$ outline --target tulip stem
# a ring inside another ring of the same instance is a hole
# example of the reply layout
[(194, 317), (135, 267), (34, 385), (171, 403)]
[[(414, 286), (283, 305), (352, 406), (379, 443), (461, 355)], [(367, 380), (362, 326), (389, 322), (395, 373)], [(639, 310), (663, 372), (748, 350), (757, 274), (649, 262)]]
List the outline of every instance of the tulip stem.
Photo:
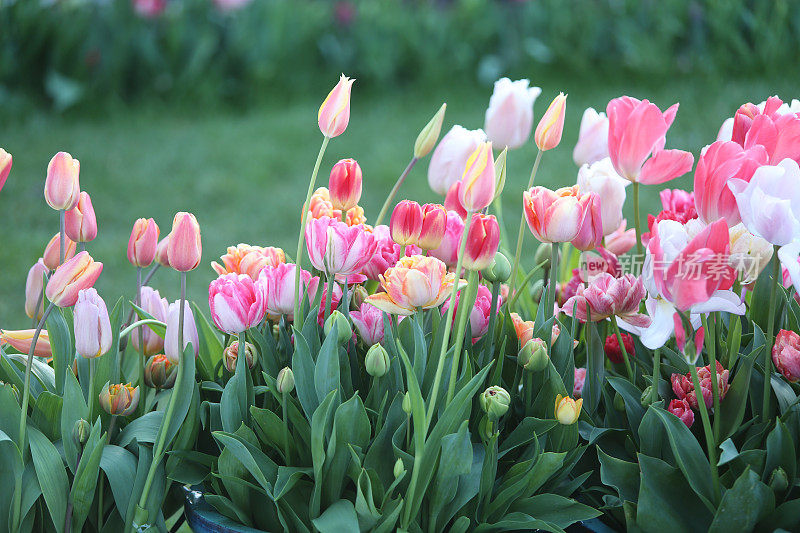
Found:
[(325, 322), (330, 315), (332, 311), (331, 309), (332, 305), (333, 285), (335, 276), (331, 274), (326, 275), (327, 283), (325, 287), (325, 298), (324, 317), (323, 319)]
[(492, 295), (489, 320), (487, 333), (489, 337), (486, 350), (484, 352), (485, 357), (481, 356), (480, 365), (486, 365), (487, 361), (492, 359), (493, 353), (495, 334), (495, 327), (498, 311), (498, 302), (502, 283), (498, 281), (493, 282), (491, 291)]
[(60, 230), (59, 239), (59, 266), (64, 263), (66, 253), (65, 232), (65, 210), (61, 209), (63, 210), (59, 210), (59, 224)]
[(703, 425), (708, 453), (711, 470), (715, 503), (719, 502), (720, 492), (716, 452), (716, 447), (707, 409), (703, 395), (697, 371), (697, 368), (693, 362), (690, 366), (690, 371), (692, 378), (695, 394)]
[(303, 247), (305, 243), (305, 232), (310, 200), (313, 192), (316, 180), (324, 153), (330, 140), (329, 136), (325, 136), (321, 145), (310, 180), (305, 201), (302, 208), (301, 225), (299, 233), (297, 250), (295, 258), (296, 268), (295, 275), (294, 308), (294, 317), (295, 327), (299, 329), (302, 328), (303, 318), (300, 313), (300, 280), (302, 276), (302, 257)]
[(653, 355), (653, 381), (652, 385), (650, 398), (651, 400), (651, 404), (655, 403), (659, 397), (658, 386), (660, 378), (660, 364), (661, 360), (660, 353), (660, 348), (656, 348)]
[(429, 409), (426, 416), (425, 433), (426, 434), (432, 420), (435, 409), (443, 372), (445, 359), (448, 348), (449, 340), (455, 313), (455, 302), (459, 288), (459, 284), (468, 233), (472, 218), (473, 213), (468, 212), (461, 238), (450, 299), (451, 304), (448, 308), (445, 324), (445, 328), (436, 369), (429, 405)]
[[(142, 327), (139, 327), (137, 332), (138, 336), (138, 345), (139, 349), (138, 366), (139, 371), (138, 378), (138, 383), (141, 387), (141, 392), (144, 398), (145, 392), (144, 373), (145, 357), (144, 353), (145, 349), (144, 344), (144, 331)], [(137, 289), (135, 301), (137, 307), (141, 308), (142, 276), (142, 267), (137, 265)], [(144, 413), (144, 402), (140, 402), (140, 414)]]
[[(558, 266), (559, 248), (553, 243), (551, 250), (551, 261), (550, 272), (547, 295), (545, 303), (545, 317), (554, 315), (554, 310), (556, 291), (556, 285), (558, 277)], [(552, 326), (546, 333), (548, 349), (552, 350)]]
[(623, 340), (621, 333), (616, 320), (616, 318), (613, 314), (610, 318), (614, 332), (620, 348), (623, 358), (628, 376), (631, 383), (635, 385), (635, 379), (630, 363), (629, 357), (625, 346)]
[(639, 192), (639, 181), (632, 181), (633, 198), (634, 220), (635, 233), (636, 237), (637, 253), (640, 259), (643, 258), (644, 252), (642, 242), (642, 236), (640, 224)]
[(95, 363), (96, 361), (94, 357), (89, 360), (89, 375), (88, 398), (88, 412), (91, 421), (93, 419), (92, 414), (95, 404), (95, 396), (94, 392), (95, 382), (96, 367)]
[(709, 354), (712, 380), (712, 388), (714, 415), (713, 428), (714, 444), (718, 443), (720, 428), (720, 393), (718, 381), (716, 351), (716, 335), (715, 333), (716, 325), (715, 321), (709, 322), (707, 315), (701, 314), (702, 323), (705, 333), (705, 342), (706, 348)]
[(129, 325), (120, 332), (120, 339), (125, 337), (138, 327), (150, 324), (160, 325), (162, 327), (166, 325), (165, 323), (156, 319), (143, 319)]
[[(523, 211), (520, 217), (520, 221), (517, 239), (515, 257), (512, 270), (511, 285), (509, 294), (513, 296), (516, 285), (517, 277), (517, 273), (521, 257), (522, 246), (524, 239), (524, 229), (525, 225), (524, 206), (523, 207)], [(533, 185), (543, 152), (542, 150), (538, 150), (536, 158), (531, 173), (526, 191), (530, 189)]]
[[(460, 364), (460, 359), (463, 346), (465, 332), (477, 292), (478, 286), (478, 271), (469, 271), (468, 278), (468, 285), (462, 292), (459, 306), (458, 307), (458, 321), (455, 340), (453, 359), (450, 372), (450, 378), (446, 397), (445, 406), (449, 405), (453, 398)], [(450, 299), (450, 306), (455, 306), (455, 299)]]
[(289, 438), (289, 426), (288, 407), (289, 395), (285, 391), (282, 395), (282, 413), (284, 429), (284, 453), (287, 466), (291, 466)]
[(405, 169), (399, 177), (386, 199), (375, 222), (375, 226), (380, 225), (380, 224), (387, 213), (390, 205), (408, 175), (418, 160), (419, 159), (413, 156)]
[(776, 303), (778, 286), (780, 282), (781, 274), (781, 264), (778, 258), (778, 246), (775, 246), (773, 257), (772, 290), (770, 294), (767, 328), (766, 344), (764, 354), (764, 384), (763, 393), (762, 420), (767, 420), (768, 413), (770, 405), (770, 395), (772, 367), (771, 353), (774, 343), (774, 324)]
[(44, 295), (45, 289), (45, 285), (48, 280), (47, 272), (43, 272), (42, 277), (43, 284), (41, 289), (37, 298), (37, 303), (34, 311), (34, 315), (32, 319), (32, 327), (35, 328), (38, 322), (39, 318), (37, 318), (39, 312), (43, 305)]

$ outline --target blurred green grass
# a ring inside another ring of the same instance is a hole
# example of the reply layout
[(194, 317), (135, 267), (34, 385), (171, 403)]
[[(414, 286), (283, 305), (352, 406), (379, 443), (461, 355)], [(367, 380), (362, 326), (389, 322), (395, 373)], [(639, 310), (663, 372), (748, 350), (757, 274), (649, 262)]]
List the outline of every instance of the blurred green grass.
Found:
[[(208, 264), (237, 242), (279, 246), (294, 256), (299, 225), (299, 212), (321, 139), (316, 123), (317, 108), (337, 76), (332, 75), (291, 95), (275, 95), (257, 107), (237, 110), (182, 105), (174, 109), (158, 104), (98, 111), (88, 114), (51, 115), (43, 112), (3, 121), (0, 145), (14, 155), (14, 166), (0, 199), (0, 327), (10, 329), (30, 327), (23, 310), (25, 276), (58, 226), (57, 214), (45, 204), (42, 193), (47, 163), (54, 153), (64, 149), (81, 161), (81, 187), (90, 193), (98, 219), (99, 235), (86, 249), (106, 266), (96, 286), (111, 305), (119, 296), (133, 297), (136, 273), (125, 257), (130, 228), (137, 217), (155, 217), (164, 235), (170, 230), (173, 213), (183, 210), (195, 212), (203, 232), (203, 259), (200, 267), (189, 275), (189, 294), (204, 310), (207, 286), (214, 275)], [(790, 80), (715, 80), (678, 77), (666, 83), (629, 82), (624, 79), (532, 79), (544, 92), (534, 107), (537, 120), (557, 91), (569, 93), (563, 144), (544, 156), (536, 183), (555, 187), (575, 183), (577, 170), (571, 156), (584, 108), (604, 109), (609, 99), (624, 94), (652, 100), (663, 109), (677, 101), (682, 104), (666, 145), (698, 152), (715, 139), (720, 123), (746, 101), (759, 102), (774, 93), (790, 99), (797, 86)], [(471, 129), (481, 127), (492, 86), (474, 86), (362, 89), (355, 83), (350, 124), (345, 134), (330, 142), (317, 183), (326, 186), (329, 168), (341, 157), (355, 157), (365, 173), (362, 203), (369, 221), (373, 220), (392, 184), (409, 159), (416, 134), (444, 100), (448, 103), (444, 132), (455, 122)], [(504, 194), (505, 222), (512, 235), (519, 220), (521, 190), (526, 184), (536, 150), (532, 142), (508, 155), (508, 181)], [(423, 201), (442, 201), (427, 186), (427, 158), (416, 166), (398, 196)], [(178, 296), (178, 275), (161, 270), (150, 283), (171, 300)], [(658, 210), (657, 188), (643, 188), (643, 212)], [(691, 187), (690, 175), (670, 183), (669, 187)], [(536, 243), (528, 234), (525, 250), (534, 250)]]

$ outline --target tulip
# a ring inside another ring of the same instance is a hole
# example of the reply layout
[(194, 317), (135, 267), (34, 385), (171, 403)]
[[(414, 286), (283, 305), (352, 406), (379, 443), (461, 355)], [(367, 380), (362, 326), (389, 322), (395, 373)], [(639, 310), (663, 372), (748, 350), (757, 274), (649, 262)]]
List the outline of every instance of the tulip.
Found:
[(145, 366), (144, 373), (144, 381), (147, 386), (158, 390), (163, 389), (169, 389), (173, 387), (177, 376), (177, 364), (173, 363), (164, 354), (157, 354), (149, 358)]
[(402, 247), (398, 244), (394, 242), (391, 236), (389, 227), (385, 225), (374, 226), (372, 233), (376, 245), (376, 249), (371, 259), (362, 269), (361, 273), (371, 280), (378, 280), (380, 275), (397, 262), (401, 255)]
[(485, 208), (493, 201), (496, 189), (495, 170), (491, 142), (486, 142), (479, 145), (467, 160), (459, 191), (459, 199), (462, 206), (469, 212), (478, 212)]
[(447, 222), (447, 211), (441, 204), (425, 204), (422, 208), (422, 225), (418, 241), (418, 246), (424, 250), (430, 250), (440, 247), (445, 234)]
[[(636, 238), (635, 229), (626, 230), (627, 221), (623, 219), (619, 227), (605, 238), (605, 248), (610, 252), (618, 256), (620, 256), (628, 252), (636, 243)], [(601, 201), (601, 211), (602, 209), (602, 199)]]
[(170, 266), (169, 261), (168, 251), (170, 235), (169, 234), (158, 242), (155, 259), (161, 266), (168, 267)]
[(573, 159), (576, 165), (581, 166), (594, 163), (608, 157), (608, 138), (609, 122), (606, 114), (602, 112), (598, 113), (594, 108), (587, 108), (584, 112), (581, 121), (578, 140), (573, 151)]
[[(604, 345), (604, 352), (606, 356), (612, 363), (619, 364), (623, 362), (622, 348), (621, 348), (617, 337), (615, 334), (611, 334), (606, 337)], [(625, 351), (629, 358), (635, 356), (635, 351), (633, 337), (627, 333), (621, 333), (620, 337), (622, 338)]]
[(318, 122), (320, 130), (325, 137), (331, 138), (339, 136), (344, 132), (348, 125), (350, 114), (350, 97), (352, 84), (355, 80), (347, 77), (342, 74), (338, 83), (331, 91), (323, 102), (319, 109), (318, 116)]
[(449, 210), (447, 213), (447, 217), (445, 233), (442, 241), (438, 247), (429, 251), (429, 255), (439, 259), (445, 263), (448, 267), (453, 267), (457, 264), (457, 260), (462, 236), (464, 228), (464, 222), (461, 216), (455, 211)]
[(248, 275), (231, 273), (221, 276), (209, 284), (209, 306), (213, 322), (218, 329), (230, 335), (237, 335), (260, 323), (263, 319), (266, 311), (265, 292), (266, 282), (260, 278), (255, 282)]
[(138, 218), (134, 224), (129, 240), (127, 252), (127, 256), (130, 263), (135, 266), (140, 268), (147, 267), (152, 263), (156, 255), (160, 230), (153, 218), (148, 219)]
[(77, 205), (65, 213), (65, 225), (66, 235), (72, 240), (76, 242), (89, 242), (95, 239), (97, 235), (97, 224), (94, 210), (89, 195), (85, 191), (80, 193)]
[(44, 309), (42, 292), (44, 284), (43, 282), (48, 270), (41, 258), (31, 267), (28, 273), (26, 281), (25, 296), (25, 310), (27, 317), (38, 320), (42, 317)]
[(446, 265), (438, 259), (417, 255), (409, 257), (404, 257), (399, 260), (396, 266), (389, 269), (380, 278), (382, 287), (386, 292), (374, 294), (368, 297), (366, 302), (389, 314), (406, 316), (414, 314), (419, 308), (426, 309), (440, 306), (451, 292), (454, 283), (458, 283), (459, 288), (467, 283), (463, 280), (456, 280), (455, 275), (447, 272)]
[(541, 94), (541, 89), (537, 87), (529, 87), (529, 80), (525, 79), (514, 81), (504, 77), (494, 82), (494, 88), (485, 117), (485, 129), (488, 139), (496, 146), (514, 149), (519, 147), (526, 143), (530, 135), (533, 122), (533, 106), (537, 97)]
[(483, 410), (491, 420), (497, 420), (507, 412), (511, 402), (510, 394), (506, 390), (499, 386), (491, 386), (484, 391), (479, 397), (479, 402)]
[[(56, 233), (49, 241), (43, 253), (42, 258), (44, 264), (48, 270), (55, 270), (60, 265), (60, 234)], [(67, 261), (73, 257), (74, 257), (76, 250), (76, 243), (65, 235), (64, 240), (65, 253), (64, 256), (64, 261)]]
[(559, 423), (566, 425), (572, 425), (579, 419), (582, 405), (582, 399), (575, 400), (569, 397), (563, 397), (559, 393), (556, 397), (554, 414)]
[(576, 248), (583, 251), (591, 250), (597, 247), (602, 241), (603, 235), (603, 231), (600, 196), (595, 191), (581, 196), (579, 200), (579, 204), (582, 208), (583, 216), (579, 226), (579, 230), (575, 237), (571, 240), (571, 244)]
[(222, 264), (213, 261), (211, 265), (215, 272), (220, 276), (231, 273), (242, 274), (246, 274), (254, 281), (258, 278), (261, 271), (267, 266), (277, 266), (278, 264), (285, 263), (285, 256), (284, 252), (281, 248), (271, 247), (263, 247), (240, 243), (235, 247), (228, 247), (226, 254), (220, 257)]
[[(140, 307), (155, 319), (160, 321), (166, 323), (168, 315), (169, 305), (167, 299), (161, 297), (159, 291), (147, 286), (142, 286), (140, 293)], [(137, 351), (141, 351), (142, 349), (139, 344), (139, 338), (138, 329), (142, 328), (143, 347), (144, 355), (148, 356), (157, 354), (163, 351), (164, 343), (164, 339), (154, 331), (146, 326), (139, 326), (136, 331), (132, 332), (132, 342)]]
[(305, 237), (308, 254), (313, 266), (328, 275), (335, 274), (346, 276), (359, 273), (362, 269), (371, 259), (377, 246), (373, 236), (361, 226), (349, 226), (342, 222), (325, 217), (308, 221), (305, 231)]
[[(577, 186), (561, 188), (555, 191), (540, 186), (536, 186), (523, 193), (523, 205), (525, 218), (531, 231), (538, 240), (547, 243), (571, 241), (580, 235), (585, 221), (590, 224), (589, 231), (586, 235), (591, 236), (602, 230), (600, 215), (600, 207), (597, 201), (589, 197), (592, 193), (585, 195), (580, 194)], [(587, 209), (593, 210), (588, 219), (585, 213)]]
[(694, 419), (694, 414), (688, 401), (684, 399), (672, 399), (669, 404), (667, 410), (681, 420), (689, 429), (693, 425)]
[(535, 142), (540, 151), (545, 151), (554, 148), (560, 143), (562, 135), (565, 117), (566, 100), (567, 96), (560, 92), (553, 100), (547, 110), (538, 123), (534, 136)]
[(603, 237), (609, 235), (618, 229), (623, 219), (622, 209), (626, 198), (626, 193), (625, 189), (631, 182), (619, 176), (614, 169), (609, 158), (605, 158), (590, 165), (584, 164), (578, 172), (578, 188), (581, 193), (595, 192), (600, 198), (600, 207)]
[[(294, 300), (294, 287), (297, 268), (296, 264), (288, 264), (282, 263), (275, 266), (268, 266), (264, 268), (259, 276), (259, 282), (265, 293), (265, 303), (268, 316), (274, 319), (280, 316), (286, 316), (288, 320), (293, 320)], [(301, 294), (303, 294), (311, 279), (311, 274), (303, 269), (301, 273), (301, 280), (304, 287), (301, 287)]]
[[(181, 351), (179, 344), (179, 329), (180, 307), (180, 300), (177, 300), (169, 305), (166, 324), (166, 328), (164, 344), (164, 349), (166, 357), (175, 364), (180, 363)], [(183, 335), (183, 350), (191, 343), (196, 358), (199, 352), (199, 340), (197, 328), (191, 308), (187, 304), (184, 308)]]
[(71, 307), (76, 303), (80, 290), (92, 287), (101, 273), (103, 266), (101, 262), (94, 261), (87, 251), (83, 251), (57, 268), (53, 275), (49, 279), (45, 293), (48, 300), (58, 307)]
[(352, 338), (353, 332), (349, 322), (345, 316), (339, 310), (333, 310), (325, 321), (323, 331), (326, 337), (330, 335), (335, 325), (336, 328), (339, 345), (346, 343)]
[(444, 103), (433, 117), (419, 133), (415, 142), (414, 149), (414, 159), (420, 159), (426, 156), (434, 147), (440, 134), (446, 108), (446, 103)]
[[(239, 341), (235, 341), (226, 348), (223, 353), (223, 360), (225, 369), (235, 374), (239, 351)], [(245, 358), (247, 366), (250, 370), (254, 369), (257, 362), (257, 354), (255, 346), (249, 342), (245, 342)]]
[(389, 371), (391, 363), (387, 352), (385, 348), (379, 344), (374, 344), (367, 352), (364, 363), (366, 372), (371, 376), (378, 378), (385, 376)]
[(639, 313), (639, 305), (646, 294), (642, 279), (631, 274), (626, 274), (620, 278), (616, 278), (610, 274), (603, 272), (594, 278), (586, 288), (579, 286), (576, 295), (568, 299), (561, 308), (562, 312), (583, 322), (591, 321), (595, 322), (604, 320), (612, 316), (618, 316), (623, 320), (638, 327), (649, 327), (651, 321), (650, 317)]
[[(485, 285), (479, 285), (477, 291), (475, 302), (469, 316), (469, 323), (471, 335), (471, 339), (475, 342), (488, 333), (489, 321), (492, 310), (491, 305), (492, 295), (490, 290)], [(442, 314), (444, 315), (448, 312), (450, 305), (449, 298), (442, 307)], [(457, 311), (462, 292), (459, 292), (456, 297), (456, 301), (455, 305)], [(499, 298), (495, 307), (495, 313), (497, 313), (502, 302), (502, 298)]]
[(329, 190), (331, 202), (334, 209), (346, 211), (356, 206), (361, 197), (362, 189), (362, 171), (356, 160), (352, 159), (342, 159), (333, 166), (330, 174), (329, 183)]
[(674, 119), (678, 108), (678, 104), (673, 105), (663, 114), (656, 105), (644, 100), (624, 96), (610, 101), (607, 107), (609, 122), (608, 147), (611, 160), (618, 174), (631, 181), (647, 184), (659, 184), (680, 176), (691, 170), (694, 160), (691, 153), (680, 150), (665, 150), (666, 134)]
[(368, 347), (377, 344), (382, 344), (384, 339), (384, 325), (383, 312), (376, 307), (366, 302), (360, 304), (359, 310), (350, 312), (350, 317), (364, 342)]
[(3, 187), (11, 170), (13, 159), (11, 155), (7, 152), (4, 149), (0, 148), (0, 191)]
[(88, 288), (80, 291), (74, 307), (74, 324), (75, 346), (76, 352), (84, 358), (97, 358), (109, 351), (112, 344), (112, 333), (110, 321), (106, 304), (94, 288)]
[(770, 97), (758, 107), (750, 103), (743, 105), (735, 114), (731, 135), (732, 141), (747, 149), (762, 145), (769, 156), (769, 165), (775, 165), (788, 158), (800, 163), (800, 118), (777, 97)]
[(120, 416), (127, 416), (133, 413), (138, 406), (140, 393), (139, 386), (133, 387), (131, 383), (125, 384), (116, 384), (110, 385), (106, 383), (99, 396), (99, 403), (104, 410), (111, 415)]
[(750, 233), (743, 224), (739, 223), (729, 229), (730, 247), (729, 266), (734, 269), (741, 283), (747, 285), (754, 282), (769, 263), (775, 248), (767, 241)]
[(460, 200), (460, 191), (463, 183), (459, 181), (453, 184), (448, 191), (444, 202), (444, 206), (447, 211), (454, 211), (458, 213), (462, 220), (466, 220), (467, 216), (467, 212)]
[(71, 436), (75, 445), (82, 449), (91, 434), (92, 425), (87, 420), (83, 419), (78, 419), (73, 426), (72, 432)]
[(454, 125), (451, 129), (442, 139), (434, 151), (428, 167), (428, 181), (432, 190), (442, 196), (446, 195), (451, 186), (462, 179), (467, 161), (472, 154), (486, 139), (486, 134), (481, 130), (468, 130), (459, 125)]
[(575, 368), (574, 371), (573, 394), (573, 397), (579, 399), (582, 397), (582, 392), (584, 387), (586, 375), (586, 368)]
[(502, 253), (497, 252), (491, 264), (483, 270), (481, 274), (486, 281), (490, 283), (502, 283), (508, 280), (511, 275), (511, 265), (509, 260)]
[(168, 249), (168, 257), (170, 266), (180, 272), (186, 272), (192, 270), (198, 266), (202, 255), (202, 249), (200, 228), (194, 215), (186, 212), (180, 212), (175, 215), (171, 232), (169, 236)]
[[(677, 374), (672, 374), (671, 381), (673, 391), (679, 399), (686, 400), (692, 409), (697, 409), (699, 405), (690, 372), (685, 375)], [(712, 385), (712, 376), (710, 365), (702, 367), (697, 367), (697, 372), (701, 390), (702, 397), (707, 408), (711, 408), (713, 404)], [(729, 376), (729, 371), (723, 367), (718, 360), (716, 364), (719, 396), (721, 401), (726, 395), (729, 388), (728, 380)]]
[[(549, 364), (549, 357), (546, 342), (539, 338), (531, 338), (522, 347), (517, 356), (517, 362), (524, 370), (534, 372), (539, 372), (545, 369)], [(528, 335), (529, 331), (532, 336), (532, 325), (530, 330), (523, 333), (523, 337)], [(528, 323), (523, 323), (519, 319), (520, 325)]]
[(422, 230), (423, 222), (423, 212), (421, 206), (416, 202), (408, 200), (403, 200), (395, 206), (390, 219), (390, 227), (392, 239), (402, 246), (410, 244), (417, 244)]
[(280, 370), (276, 379), (276, 389), (279, 394), (287, 394), (291, 392), (294, 388), (295, 384), (295, 380), (293, 375), (293, 371), (289, 367), (285, 367)]
[[(334, 209), (328, 189), (324, 187), (319, 187), (312, 195), (309, 202), (309, 213), (310, 218), (317, 219), (325, 216), (339, 220), (342, 218), (342, 211), (338, 209)], [(347, 226), (351, 226), (365, 224), (366, 220), (363, 209), (359, 205), (347, 210), (346, 219)]]
[(796, 382), (800, 381), (800, 336), (795, 332), (781, 329), (776, 337), (775, 343), (772, 349), (772, 358), (775, 365), (779, 372), (790, 382)]
[[(30, 349), (35, 330), (32, 328), (27, 330), (0, 330), (0, 345), (5, 344), (9, 345), (21, 353), (26, 354), (30, 353)], [(45, 328), (40, 333), (35, 346), (34, 356), (39, 357), (48, 358), (52, 357), (52, 352), (48, 332)]]
[(80, 194), (79, 179), (80, 163), (69, 154), (65, 152), (58, 152), (51, 160), (48, 165), (47, 174), (44, 191), (44, 196), (49, 206), (54, 209), (67, 211), (73, 208), (78, 203)]
[(468, 270), (481, 270), (487, 267), (492, 263), (499, 246), (500, 231), (498, 222), (494, 215), (485, 215), (478, 213), (472, 214), (472, 222), (468, 230), (464, 255), (462, 262), (464, 268)]

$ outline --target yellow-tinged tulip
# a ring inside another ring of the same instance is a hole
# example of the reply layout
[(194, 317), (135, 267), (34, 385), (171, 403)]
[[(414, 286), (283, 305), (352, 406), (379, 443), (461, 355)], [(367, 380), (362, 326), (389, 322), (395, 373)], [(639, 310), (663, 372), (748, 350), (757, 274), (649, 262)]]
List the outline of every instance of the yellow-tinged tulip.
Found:
[(50, 207), (57, 210), (70, 210), (78, 203), (80, 192), (79, 181), (80, 163), (67, 152), (58, 152), (51, 160), (48, 166), (44, 192), (45, 199)]
[(350, 115), (350, 96), (352, 84), (355, 80), (347, 77), (342, 74), (338, 83), (326, 98), (320, 107), (318, 114), (318, 122), (320, 129), (324, 136), (332, 138), (342, 134), (347, 127)]
[(102, 408), (108, 413), (112, 415), (126, 416), (134, 412), (138, 405), (140, 392), (139, 386), (133, 387), (131, 383), (125, 384), (111, 384), (106, 383), (99, 396), (99, 402)]
[(25, 298), (25, 310), (27, 317), (39, 320), (43, 314), (43, 298), (44, 278), (48, 271), (41, 257), (30, 269), (26, 279)]
[(559, 394), (556, 398), (555, 403), (555, 416), (559, 422), (564, 425), (572, 425), (579, 419), (583, 400), (582, 398), (576, 401), (568, 396), (563, 397)]
[(486, 142), (479, 145), (467, 161), (461, 182), (461, 186), (459, 190), (459, 199), (462, 206), (469, 212), (478, 212), (485, 208), (493, 201), (496, 189), (495, 168), (491, 142)]
[(93, 286), (102, 271), (103, 263), (94, 261), (87, 251), (83, 251), (60, 266), (51, 277), (46, 287), (45, 294), (49, 301), (59, 307), (71, 307), (77, 302), (79, 291)]
[(539, 122), (536, 129), (534, 137), (537, 146), (540, 150), (545, 151), (554, 148), (560, 143), (562, 135), (565, 117), (566, 100), (567, 96), (560, 92), (554, 99)]
[[(30, 352), (30, 348), (35, 330), (31, 329), (25, 330), (0, 330), (0, 345), (7, 344), (22, 353), (27, 354)], [(34, 356), (47, 358), (52, 357), (52, 351), (47, 330), (42, 330), (37, 340)]]

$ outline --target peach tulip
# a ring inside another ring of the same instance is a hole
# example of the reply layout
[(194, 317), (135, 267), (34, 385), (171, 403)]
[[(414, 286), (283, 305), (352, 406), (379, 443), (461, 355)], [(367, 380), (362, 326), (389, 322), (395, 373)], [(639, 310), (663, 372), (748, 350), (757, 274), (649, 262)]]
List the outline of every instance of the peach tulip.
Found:
[[(585, 235), (594, 236), (597, 230), (602, 231), (598, 203), (589, 197), (592, 193), (585, 195), (580, 194), (577, 186), (559, 188), (555, 192), (539, 185), (523, 193), (524, 214), (529, 227), (536, 238), (542, 242), (570, 242), (581, 234), (585, 222), (591, 225), (581, 237), (584, 241)], [(587, 209), (595, 211), (587, 216)]]
[(318, 121), (319, 127), (324, 136), (330, 138), (336, 137), (340, 135), (344, 132), (348, 125), (350, 114), (350, 97), (352, 84), (355, 80), (347, 77), (342, 74), (338, 83), (331, 91), (323, 102), (319, 109), (318, 116)]
[[(30, 349), (35, 329), (28, 329), (26, 330), (0, 330), (0, 345), (6, 344), (12, 347), (21, 353), (26, 354), (30, 353)], [(52, 351), (49, 338), (48, 331), (44, 328), (40, 333), (37, 339), (34, 356), (47, 358), (52, 357)]]
[(179, 212), (174, 217), (172, 229), (168, 246), (168, 253), (169, 263), (172, 268), (180, 272), (186, 272), (192, 270), (198, 266), (202, 255), (202, 248), (200, 228), (198, 222), (193, 214), (185, 212)]
[(459, 190), (459, 199), (462, 206), (469, 212), (477, 212), (487, 207), (494, 198), (496, 185), (495, 174), (495, 168), (491, 141), (479, 145), (467, 160), (461, 182), (461, 186)]
[(421, 309), (427, 309), (439, 306), (449, 296), (454, 284), (458, 283), (459, 288), (465, 285), (465, 281), (460, 279), (456, 280), (455, 274), (448, 273), (446, 265), (437, 258), (418, 255), (401, 258), (395, 266), (387, 270), (385, 274), (381, 276), (381, 285), (386, 292), (374, 294), (367, 298), (366, 302), (389, 314), (406, 316), (411, 315)]
[(48, 281), (45, 292), (47, 299), (59, 307), (71, 307), (76, 303), (80, 290), (92, 287), (103, 269), (103, 263), (94, 261), (87, 251), (82, 251), (58, 267)]
[(553, 100), (539, 122), (534, 135), (534, 139), (539, 150), (544, 151), (554, 148), (560, 143), (562, 135), (565, 118), (565, 112), (567, 95), (560, 93)]
[(331, 201), (333, 208), (339, 210), (346, 211), (356, 206), (361, 198), (362, 190), (362, 170), (356, 160), (350, 158), (338, 161), (333, 167), (330, 174), (329, 183), (329, 189)]
[(131, 264), (138, 267), (148, 267), (153, 261), (157, 251), (158, 239), (160, 231), (158, 226), (153, 218), (148, 219), (140, 218), (135, 221), (129, 240), (127, 252), (128, 259)]
[[(59, 266), (60, 260), (60, 234), (56, 233), (49, 241), (43, 253), (42, 258), (44, 265), (50, 270), (54, 270)], [(65, 251), (64, 258), (64, 262), (74, 257), (76, 250), (76, 243), (65, 235), (64, 242)]]
[(371, 259), (376, 249), (376, 245), (373, 235), (360, 226), (348, 226), (342, 222), (325, 217), (309, 221), (305, 229), (307, 250), (312, 264), (319, 270), (329, 275), (336, 274), (347, 276), (359, 273), (362, 269)]
[[(326, 216), (330, 218), (341, 220), (342, 211), (338, 209), (334, 209), (331, 199), (329, 190), (323, 186), (315, 190), (310, 199), (309, 218), (317, 219)], [(357, 205), (347, 211), (346, 220), (347, 225), (352, 226), (366, 223), (366, 219), (364, 215), (364, 209)]]
[(213, 261), (211, 265), (215, 272), (221, 276), (230, 273), (245, 274), (255, 281), (259, 276), (262, 269), (268, 266), (277, 266), (278, 264), (285, 263), (285, 253), (281, 248), (271, 247), (252, 246), (248, 244), (241, 243), (234, 247), (232, 246), (227, 248), (227, 253), (220, 257), (222, 264)]
[(428, 169), (428, 182), (433, 191), (443, 196), (447, 194), (452, 185), (457, 182), (461, 181), (467, 161), (471, 155), (487, 138), (483, 130), (468, 130), (459, 125), (454, 125), (451, 129), (442, 139), (434, 151)]
[(74, 207), (65, 213), (65, 225), (66, 235), (72, 240), (76, 242), (90, 242), (96, 238), (98, 229), (95, 214), (90, 197), (85, 191), (80, 193), (78, 202)]
[(31, 268), (28, 273), (26, 281), (25, 294), (25, 309), (26, 315), (30, 318), (38, 320), (43, 316), (44, 304), (42, 292), (44, 285), (44, 278), (47, 274), (48, 270), (41, 257)]
[(156, 254), (155, 261), (158, 262), (161, 266), (170, 267), (169, 260), (168, 251), (170, 234), (161, 239), (158, 243), (156, 250)]
[(51, 160), (48, 166), (44, 192), (45, 199), (50, 207), (56, 210), (71, 210), (78, 202), (80, 193), (79, 178), (80, 165), (79, 161), (66, 152), (58, 152)]
[(513, 81), (505, 77), (494, 82), (494, 87), (485, 116), (485, 129), (487, 137), (495, 146), (515, 149), (526, 143), (530, 135), (533, 123), (533, 106), (541, 91), (540, 87), (529, 87), (529, 80), (525, 79)]

